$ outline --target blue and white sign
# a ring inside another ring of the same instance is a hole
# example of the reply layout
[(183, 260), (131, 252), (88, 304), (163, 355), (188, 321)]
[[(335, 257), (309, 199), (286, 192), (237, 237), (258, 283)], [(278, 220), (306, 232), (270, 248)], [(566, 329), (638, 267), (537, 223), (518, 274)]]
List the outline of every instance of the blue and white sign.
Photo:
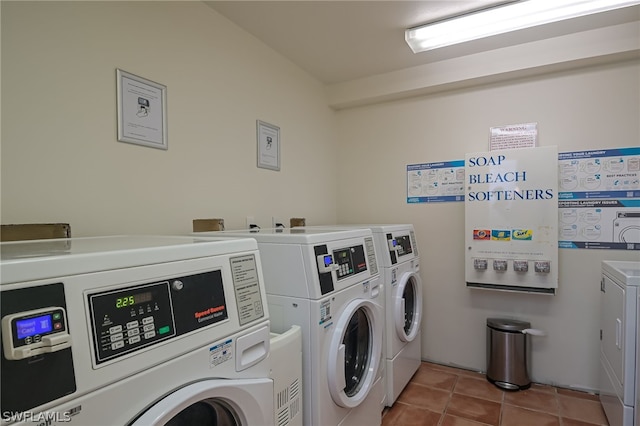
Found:
[(640, 250), (640, 147), (559, 153), (559, 247), (567, 248)]
[[(640, 147), (622, 148), (558, 153), (558, 207), (559, 211), (558, 242), (560, 248), (640, 250)], [(464, 159), (442, 162), (407, 165), (407, 203), (456, 202), (464, 201), (464, 190), (465, 180)], [(504, 175), (504, 179), (517, 176)]]
[(416, 164), (407, 166), (407, 203), (424, 203), (454, 201), (464, 201), (464, 160)]

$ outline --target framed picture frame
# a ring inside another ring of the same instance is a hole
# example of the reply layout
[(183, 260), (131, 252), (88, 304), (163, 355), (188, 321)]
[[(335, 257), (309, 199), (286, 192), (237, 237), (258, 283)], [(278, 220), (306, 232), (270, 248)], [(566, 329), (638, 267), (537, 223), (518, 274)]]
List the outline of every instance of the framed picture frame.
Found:
[(116, 71), (117, 89), (117, 95), (118, 141), (166, 150), (168, 149), (167, 117), (167, 91), (166, 86), (119, 69)]
[(278, 171), (280, 171), (280, 127), (258, 120), (256, 121), (257, 132), (257, 167)]

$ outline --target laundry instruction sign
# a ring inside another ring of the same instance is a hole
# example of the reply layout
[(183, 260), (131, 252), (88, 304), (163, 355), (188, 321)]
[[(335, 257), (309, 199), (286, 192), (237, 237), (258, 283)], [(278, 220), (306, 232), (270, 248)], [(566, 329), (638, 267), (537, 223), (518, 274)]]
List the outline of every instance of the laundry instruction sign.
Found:
[(455, 160), (457, 161), (436, 162), (407, 165), (407, 203), (415, 203), (457, 201), (462, 201), (464, 196), (464, 160)]
[(559, 153), (559, 248), (640, 250), (640, 147), (628, 147), (624, 148)]
[(558, 226), (557, 147), (541, 147), (537, 148), (509, 149), (467, 154), (465, 160), (465, 207), (466, 283), (507, 287), (512, 290), (522, 288), (532, 292), (538, 289), (555, 289), (557, 285), (557, 255), (558, 251), (557, 230)]

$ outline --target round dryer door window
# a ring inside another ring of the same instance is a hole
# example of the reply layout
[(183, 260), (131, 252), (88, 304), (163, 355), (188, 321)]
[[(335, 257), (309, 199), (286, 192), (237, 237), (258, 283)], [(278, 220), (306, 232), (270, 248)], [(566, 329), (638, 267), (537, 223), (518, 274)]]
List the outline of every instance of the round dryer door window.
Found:
[(158, 401), (133, 422), (130, 426), (230, 426), (241, 425), (246, 426), (273, 423), (273, 382), (269, 379), (222, 379), (220, 380), (208, 380), (191, 384), (177, 390)]
[(345, 407), (354, 407), (360, 404), (367, 396), (375, 381), (380, 360), (382, 343), (382, 325), (380, 307), (367, 300), (355, 300), (349, 304), (340, 317), (332, 337), (329, 350), (328, 381), (332, 398), (338, 405)]
[(394, 300), (395, 304), (394, 308), (396, 331), (399, 338), (403, 341), (408, 342), (414, 340), (419, 332), (422, 313), (422, 287), (420, 278), (418, 274), (411, 272), (403, 275), (397, 287)]

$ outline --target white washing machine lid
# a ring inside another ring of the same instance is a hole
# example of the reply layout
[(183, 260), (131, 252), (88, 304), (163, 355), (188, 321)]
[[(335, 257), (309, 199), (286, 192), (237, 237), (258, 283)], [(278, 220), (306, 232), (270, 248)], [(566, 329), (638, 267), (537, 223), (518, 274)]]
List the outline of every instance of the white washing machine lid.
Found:
[(613, 277), (620, 283), (624, 285), (629, 285), (640, 286), (640, 262), (624, 261), (602, 261), (602, 267), (603, 271)]
[(319, 230), (353, 229), (370, 229), (374, 233), (384, 233), (398, 231), (413, 231), (414, 229), (413, 224), (337, 224), (335, 225), (315, 225), (297, 228), (294, 229), (304, 229), (308, 231)]
[(254, 238), (259, 242), (287, 244), (314, 244), (345, 239), (371, 236), (371, 231), (368, 229), (351, 229), (335, 227), (319, 228), (313, 228), (297, 227), (293, 228), (273, 228), (250, 230), (234, 230), (193, 233), (197, 235), (217, 237), (229, 237)]
[(123, 236), (112, 236), (6, 242), (0, 244), (0, 251), (2, 270), (1, 283), (4, 284), (88, 273), (190, 259), (249, 251), (257, 251), (257, 244), (255, 240), (247, 238), (223, 239), (200, 238), (191, 236)]
[[(190, 407), (200, 403), (209, 405), (212, 416), (228, 420), (221, 424), (253, 425), (273, 424), (273, 380), (265, 379), (209, 380), (194, 383), (181, 388), (158, 401), (132, 422), (130, 426), (163, 426), (173, 419), (176, 426), (193, 424), (193, 419), (189, 419), (187, 414), (183, 414), (185, 418), (176, 417)], [(207, 426), (207, 424), (198, 422), (198, 426)]]
[[(381, 357), (382, 343), (382, 313), (377, 305), (366, 299), (357, 299), (350, 302), (342, 312), (339, 317), (332, 335), (328, 350), (327, 376), (330, 394), (334, 402), (340, 406), (350, 408), (355, 407), (362, 403), (369, 393), (375, 382)], [(349, 385), (346, 379), (346, 366), (347, 360), (350, 356), (344, 342), (345, 336), (349, 331), (349, 327), (352, 317), (359, 312), (363, 312), (367, 320), (368, 339), (363, 343), (367, 345), (366, 354), (367, 362), (359, 377), (355, 378), (358, 382), (354, 395), (349, 395), (346, 389)]]

